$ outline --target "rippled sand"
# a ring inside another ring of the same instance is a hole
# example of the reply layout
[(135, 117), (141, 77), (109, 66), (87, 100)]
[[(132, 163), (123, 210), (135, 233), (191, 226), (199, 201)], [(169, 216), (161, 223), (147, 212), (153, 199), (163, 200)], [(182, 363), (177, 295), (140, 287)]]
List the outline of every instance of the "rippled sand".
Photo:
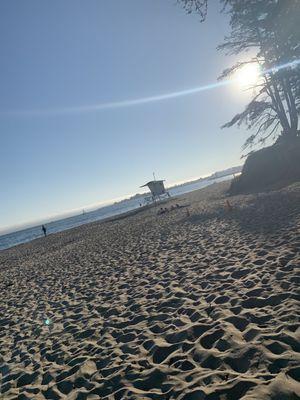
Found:
[(126, 218), (104, 223), (94, 223), (0, 252), (0, 399), (103, 399), (256, 400), (265, 399), (284, 400), (300, 398), (299, 375), (299, 331), (298, 316), (300, 248), (300, 184), (266, 194), (230, 197), (228, 206), (224, 198), (228, 183), (221, 183), (168, 202), (168, 207), (177, 202), (183, 206), (158, 217), (154, 208)]

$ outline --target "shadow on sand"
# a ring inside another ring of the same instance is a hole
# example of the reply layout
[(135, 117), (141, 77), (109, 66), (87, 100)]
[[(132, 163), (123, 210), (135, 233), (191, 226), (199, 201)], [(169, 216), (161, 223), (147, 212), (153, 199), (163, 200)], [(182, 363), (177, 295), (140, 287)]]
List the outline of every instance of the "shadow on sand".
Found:
[(250, 232), (264, 234), (272, 234), (282, 229), (286, 229), (288, 225), (292, 225), (295, 219), (300, 213), (300, 198), (299, 191), (289, 190), (284, 191), (279, 191), (260, 194), (255, 196), (247, 197), (238, 196), (230, 198), (231, 209), (227, 207), (226, 202), (218, 207), (206, 212), (196, 215), (192, 215), (186, 220), (193, 224), (197, 224), (206, 223), (213, 220), (217, 221), (234, 222), (238, 224), (239, 229)]

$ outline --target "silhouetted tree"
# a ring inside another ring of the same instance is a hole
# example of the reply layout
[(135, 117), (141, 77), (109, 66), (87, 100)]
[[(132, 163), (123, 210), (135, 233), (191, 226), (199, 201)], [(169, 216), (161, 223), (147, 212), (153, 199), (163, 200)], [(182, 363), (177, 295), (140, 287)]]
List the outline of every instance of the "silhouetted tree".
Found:
[(202, 22), (205, 20), (207, 13), (207, 1), (209, 0), (177, 0), (182, 3), (184, 8), (187, 12), (189, 14), (195, 12), (199, 14)]
[[(281, 138), (285, 140), (299, 136), (298, 126), (300, 106), (300, 70), (299, 66), (300, 40), (300, 31), (299, 27), (300, 15), (300, 1), (290, 0), (221, 0), (223, 11), (229, 15), (231, 31), (218, 48), (230, 54), (243, 54), (250, 50), (256, 55), (244, 62), (238, 63), (222, 72), (220, 79), (229, 77), (245, 65), (251, 63), (258, 63), (263, 72), (260, 81), (252, 87), (254, 94), (252, 99), (243, 112), (236, 115), (227, 123), (223, 127), (246, 124), (248, 129), (254, 128), (255, 132), (246, 140), (245, 147), (264, 141), (271, 136), (277, 137), (281, 130)], [(201, 19), (205, 18), (207, 10), (207, 2), (193, 0), (187, 1), (181, 0), (189, 12), (200, 10)], [(281, 68), (279, 67), (295, 60), (299, 61), (289, 67)]]
[(247, 140), (244, 146), (253, 145), (256, 140), (263, 142), (272, 135), (277, 136), (281, 128), (281, 139), (293, 138), (299, 135), (298, 126), (298, 119), (300, 108), (300, 83), (299, 64), (295, 63), (285, 68), (280, 67), (299, 58), (299, 45), (300, 33), (299, 28), (300, 2), (292, 0), (225, 0), (225, 6), (230, 18), (231, 33), (218, 48), (230, 54), (240, 54), (250, 50), (254, 51), (256, 55), (246, 62), (237, 64), (223, 72), (221, 78), (228, 77), (243, 65), (249, 63), (258, 63), (262, 71), (262, 79), (253, 87), (257, 90), (253, 98), (242, 113), (237, 114), (234, 118), (222, 127), (230, 127), (234, 125), (246, 124), (249, 129), (256, 128), (255, 132)]

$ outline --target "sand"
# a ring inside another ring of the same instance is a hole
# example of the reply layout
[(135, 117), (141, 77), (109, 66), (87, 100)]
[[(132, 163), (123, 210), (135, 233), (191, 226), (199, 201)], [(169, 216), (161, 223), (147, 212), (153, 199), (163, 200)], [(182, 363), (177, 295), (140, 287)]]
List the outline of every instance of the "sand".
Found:
[(154, 208), (121, 219), (103, 223), (94, 223), (56, 234), (0, 252), (0, 399), (101, 399), (258, 400), (263, 399), (283, 400), (300, 398), (299, 370), (299, 345), (298, 294), (300, 255), (300, 183), (281, 190), (253, 195), (231, 197), (226, 205), (225, 194), (229, 184), (224, 182), (171, 201), (164, 207), (177, 203), (183, 206), (159, 216)]

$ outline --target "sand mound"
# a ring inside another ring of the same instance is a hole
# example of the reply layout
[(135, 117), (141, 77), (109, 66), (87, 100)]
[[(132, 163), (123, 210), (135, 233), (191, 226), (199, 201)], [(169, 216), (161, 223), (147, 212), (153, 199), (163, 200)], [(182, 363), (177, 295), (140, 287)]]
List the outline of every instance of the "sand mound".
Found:
[(300, 255), (300, 185), (257, 196), (238, 196), (230, 198), (232, 210), (226, 210), (224, 196), (229, 184), (223, 183), (191, 194), (181, 199), (182, 204), (189, 204), (189, 217), (184, 207), (159, 216), (152, 209), (119, 221), (90, 224), (0, 252), (0, 289), (1, 295), (0, 316), (0, 399), (77, 399), (124, 399), (235, 400), (298, 399), (300, 395), (299, 378), (299, 328), (297, 313)]

